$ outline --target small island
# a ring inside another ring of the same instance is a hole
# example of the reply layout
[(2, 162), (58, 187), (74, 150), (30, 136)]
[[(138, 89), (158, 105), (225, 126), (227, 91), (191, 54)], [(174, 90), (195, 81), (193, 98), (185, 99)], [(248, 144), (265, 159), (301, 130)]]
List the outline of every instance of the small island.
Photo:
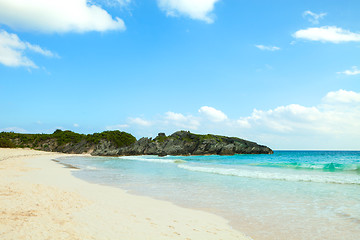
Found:
[(173, 155), (223, 155), (246, 154), (272, 154), (273, 152), (269, 147), (260, 145), (254, 142), (249, 141), (234, 137), (229, 137), (209, 134), (205, 135), (195, 134), (188, 131), (178, 131), (168, 136), (160, 132), (156, 138), (141, 138), (138, 140), (132, 135), (128, 133), (119, 131), (105, 131), (101, 133), (87, 134), (80, 134), (68, 130), (64, 131), (58, 129), (53, 134), (24, 134), (9, 132), (0, 132), (0, 147), (21, 148), (29, 148), (46, 151), (78, 154), (87, 153), (96, 156), (121, 156), (144, 155), (156, 155), (160, 156)]

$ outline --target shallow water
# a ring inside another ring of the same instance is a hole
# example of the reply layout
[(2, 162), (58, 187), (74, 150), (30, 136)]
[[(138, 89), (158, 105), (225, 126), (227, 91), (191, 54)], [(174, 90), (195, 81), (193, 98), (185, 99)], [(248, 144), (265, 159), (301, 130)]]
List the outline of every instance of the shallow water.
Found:
[(165, 157), (149, 156), (115, 157), (71, 157), (59, 159), (64, 163), (72, 165), (82, 170), (72, 173), (76, 176), (92, 182), (115, 186), (128, 190), (133, 193), (171, 201), (182, 206), (200, 209), (213, 212), (227, 218), (234, 227), (256, 239), (357, 239), (360, 234), (360, 152), (348, 151), (277, 151), (272, 155), (199, 156), (169, 156)]

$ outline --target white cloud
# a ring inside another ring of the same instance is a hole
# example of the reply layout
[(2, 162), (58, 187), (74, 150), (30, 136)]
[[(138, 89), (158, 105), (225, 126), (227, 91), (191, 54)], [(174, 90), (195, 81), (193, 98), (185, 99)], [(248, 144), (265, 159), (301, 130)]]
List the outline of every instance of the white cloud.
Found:
[(79, 127), (79, 124), (75, 123), (72, 125), (75, 127)]
[(261, 50), (274, 51), (280, 50), (282, 48), (275, 46), (268, 46), (260, 45), (256, 45), (254, 46)]
[(101, 4), (104, 4), (108, 6), (115, 7), (119, 6), (122, 7), (126, 6), (133, 0), (95, 0), (94, 2)]
[(353, 65), (352, 70), (346, 70), (342, 72), (336, 72), (339, 74), (352, 75), (356, 75), (360, 74), (360, 70), (356, 67), (358, 66), (354, 66)]
[(0, 63), (4, 64), (4, 65), (12, 67), (23, 66), (28, 67), (37, 68), (36, 64), (25, 55), (25, 51), (27, 50), (49, 57), (53, 57), (57, 56), (57, 55), (48, 50), (43, 49), (37, 45), (33, 45), (27, 42), (21, 41), (16, 34), (9, 33), (3, 30), (0, 30)]
[(51, 52), (51, 51), (43, 49), (39, 46), (37, 45), (33, 45), (27, 42), (25, 43), (27, 48), (28, 49), (32, 51), (48, 57), (58, 57), (58, 55)]
[(204, 21), (208, 23), (213, 23), (213, 18), (210, 13), (213, 11), (215, 3), (220, 0), (163, 0), (157, 0), (160, 8), (165, 11), (168, 16), (175, 16), (184, 15), (193, 19), (200, 20)]
[(178, 121), (187, 121), (188, 118), (186, 117), (182, 114), (180, 113), (169, 112), (165, 113), (165, 118), (169, 120)]
[[(157, 118), (150, 122), (141, 118), (129, 119), (129, 128), (133, 131), (137, 132), (139, 136), (144, 136), (144, 132), (152, 136), (156, 136), (157, 132), (164, 132), (171, 133), (178, 130), (191, 130), (201, 134), (205, 134), (209, 133), (239, 137), (257, 142), (261, 144), (267, 145), (275, 149), (360, 149), (360, 92), (349, 91), (340, 89), (340, 90), (327, 93), (319, 103), (312, 106), (303, 106), (299, 104), (291, 104), (277, 107), (267, 110), (260, 110), (254, 109), (252, 113), (248, 116), (241, 117), (237, 119), (230, 119), (221, 111), (214, 108), (205, 106), (200, 108), (197, 115), (185, 115), (181, 113), (169, 112), (158, 116)], [(148, 128), (138, 128), (138, 126), (132, 126), (131, 123), (142, 126), (152, 126)]]
[(323, 19), (327, 14), (328, 13), (321, 13), (317, 14), (312, 12), (308, 10), (303, 13), (303, 17), (307, 19), (310, 22), (314, 24), (319, 24), (319, 20)]
[(360, 34), (351, 32), (352, 31), (342, 29), (335, 26), (325, 26), (321, 27), (318, 27), (299, 30), (293, 34), (293, 37), (297, 39), (303, 39), (313, 41), (330, 42), (334, 43), (353, 42), (359, 42), (360, 40)]
[[(324, 102), (327, 103), (360, 103), (360, 93), (357, 93), (353, 91), (348, 91), (341, 89), (340, 90), (327, 93), (327, 94), (323, 99)], [(360, 123), (360, 118), (359, 121)]]
[(8, 132), (23, 133), (28, 133), (28, 131), (22, 128), (16, 127), (8, 127), (6, 128), (0, 129), (0, 132)]
[(276, 108), (265, 111), (261, 110), (254, 110), (251, 116), (241, 118), (236, 122), (240, 128), (248, 129), (248, 132), (262, 134), (266, 133), (275, 136), (285, 135), (290, 137), (293, 136), (301, 136), (311, 142), (313, 136), (320, 136), (324, 139), (331, 138), (331, 136), (335, 139), (342, 135), (344, 139), (338, 141), (339, 146), (345, 142), (360, 136), (360, 104), (355, 104), (360, 102), (360, 94), (352, 91), (340, 90), (339, 91), (329, 92), (323, 99), (322, 104), (315, 106), (307, 107), (296, 104), (292, 104), (284, 106), (280, 106)]
[(292, 132), (299, 128), (304, 128), (308, 129), (314, 127), (310, 123), (316, 120), (320, 117), (320, 111), (315, 107), (306, 107), (296, 104), (292, 104), (285, 106), (280, 106), (274, 109), (266, 110), (268, 111), (258, 110), (254, 109), (253, 113), (248, 117), (239, 119), (237, 122), (242, 127), (250, 128), (263, 127), (267, 128), (269, 130), (282, 133), (287, 132)]
[(198, 110), (199, 113), (204, 115), (206, 117), (211, 121), (214, 122), (219, 122), (224, 121), (228, 118), (223, 112), (212, 107), (204, 106)]
[[(191, 115), (186, 115), (169, 111), (163, 114), (159, 115), (151, 120), (147, 120), (139, 117), (135, 118), (128, 118), (127, 124), (122, 124), (110, 126), (105, 127), (108, 130), (114, 130), (128, 128), (136, 131), (139, 127), (144, 131), (149, 132), (148, 130), (160, 131), (164, 131), (170, 129), (174, 131), (181, 129), (188, 130), (196, 130), (200, 125), (200, 117), (195, 117)], [(145, 131), (144, 129), (149, 129)], [(141, 134), (138, 136), (142, 136)]]
[(135, 118), (131, 118), (129, 119), (130, 123), (138, 125), (148, 127), (146, 126), (151, 126), (152, 124), (152, 122), (146, 120), (139, 117)]
[(114, 19), (103, 9), (87, 0), (4, 0), (0, 0), (0, 23), (7, 25), (14, 29), (21, 30), (37, 31), (51, 33), (55, 32), (59, 33), (70, 32), (104, 31), (111, 30), (125, 30), (125, 25), (122, 19), (117, 17)]
[(133, 0), (115, 0), (116, 2), (122, 6), (127, 5)]
[(180, 113), (168, 112), (166, 113), (165, 114), (165, 123), (169, 125), (174, 125), (174, 126), (183, 128), (195, 130), (199, 127), (200, 123), (198, 119), (197, 118), (192, 116), (193, 115), (188, 115), (186, 116)]
[(117, 125), (108, 126), (107, 125), (106, 130), (121, 130), (127, 128), (129, 128), (129, 125), (127, 124), (119, 124)]

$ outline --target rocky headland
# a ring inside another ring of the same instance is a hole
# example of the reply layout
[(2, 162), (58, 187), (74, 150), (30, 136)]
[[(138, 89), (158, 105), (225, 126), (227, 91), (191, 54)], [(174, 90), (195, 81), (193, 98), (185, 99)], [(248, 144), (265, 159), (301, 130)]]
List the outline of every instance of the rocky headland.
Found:
[(272, 154), (273, 152), (270, 148), (248, 141), (234, 137), (229, 137), (214, 135), (204, 135), (194, 134), (187, 131), (178, 131), (167, 137), (164, 133), (160, 133), (155, 139), (147, 138), (142, 138), (128, 146), (117, 149), (109, 149), (108, 145), (101, 144), (96, 147), (92, 153), (92, 155), (109, 156), (135, 155), (157, 155), (161, 156), (172, 155), (223, 155), (246, 154)]
[(0, 133), (0, 147), (14, 147), (29, 148), (46, 151), (69, 153), (88, 153), (95, 156), (120, 156), (143, 155), (157, 155), (161, 156), (172, 155), (223, 155), (246, 154), (272, 154), (273, 152), (269, 147), (263, 146), (253, 142), (234, 137), (229, 137), (209, 134), (205, 135), (194, 134), (188, 131), (179, 131), (167, 136), (163, 133), (159, 133), (156, 138), (142, 138), (137, 141), (135, 137), (128, 133), (117, 131), (106, 131), (101, 133), (87, 134), (80, 134), (69, 131), (56, 130), (53, 134), (24, 134), (4, 132)]

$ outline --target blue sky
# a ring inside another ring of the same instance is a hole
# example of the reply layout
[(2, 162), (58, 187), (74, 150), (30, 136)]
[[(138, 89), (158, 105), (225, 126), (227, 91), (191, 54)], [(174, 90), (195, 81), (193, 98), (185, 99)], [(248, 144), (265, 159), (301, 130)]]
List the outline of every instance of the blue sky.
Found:
[(241, 137), (278, 149), (360, 149), (360, 32), (359, 1), (351, 0), (338, 1), (332, 0), (307, 1), (223, 0), (102, 0), (96, 1), (74, 0), (52, 1), (0, 0), (0, 106), (1, 110), (0, 131), (9, 131), (35, 133), (39, 132), (50, 133), (59, 128), (88, 133), (117, 129), (131, 133), (137, 137), (145, 136), (154, 137), (159, 132), (171, 133), (177, 130), (189, 130), (196, 133), (210, 133)]

